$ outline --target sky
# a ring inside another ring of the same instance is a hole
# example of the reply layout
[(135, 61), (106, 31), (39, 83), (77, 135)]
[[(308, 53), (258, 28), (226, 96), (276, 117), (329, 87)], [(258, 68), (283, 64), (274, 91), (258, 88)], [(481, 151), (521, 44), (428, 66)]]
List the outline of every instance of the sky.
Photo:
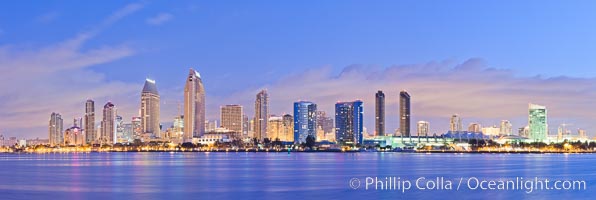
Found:
[(456, 112), (463, 118), (464, 126), (475, 121), (487, 126), (498, 125), (503, 118), (512, 121), (514, 130), (527, 124), (527, 107), (530, 102), (548, 106), (549, 128), (553, 133), (561, 123), (569, 123), (571, 129), (585, 129), (591, 137), (596, 135), (596, 102), (596, 30), (596, 2), (592, 1), (437, 1), (240, 1), (59, 1), (36, 1), (0, 2), (0, 134), (22, 138), (47, 138), (48, 119), (52, 112), (62, 113), (66, 127), (72, 126), (72, 118), (83, 116), (85, 101), (90, 98), (96, 100), (96, 113), (109, 100), (118, 107), (118, 114), (129, 120), (138, 114), (140, 95), (145, 78), (155, 79), (161, 96), (161, 122), (169, 124), (178, 112), (178, 106), (183, 100), (183, 89), (186, 76), (190, 67), (200, 72), (206, 89), (207, 119), (218, 120), (220, 105), (241, 104), (249, 116), (253, 116), (255, 95), (261, 89), (269, 89), (271, 114), (292, 113), (293, 101), (308, 100), (317, 103), (320, 110), (333, 114), (335, 102), (362, 99), (365, 106), (365, 126), (371, 133), (374, 129), (374, 95), (379, 89), (386, 93), (386, 129), (389, 133), (398, 128), (398, 96), (400, 90), (407, 90), (412, 95), (412, 128), (419, 119), (429, 121), (432, 133), (442, 134), (449, 128), (449, 117)]

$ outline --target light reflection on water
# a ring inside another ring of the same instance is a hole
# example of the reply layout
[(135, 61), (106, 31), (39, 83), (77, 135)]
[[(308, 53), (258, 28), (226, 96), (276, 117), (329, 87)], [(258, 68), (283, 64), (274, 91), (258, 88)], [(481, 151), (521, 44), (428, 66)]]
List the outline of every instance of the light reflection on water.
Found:
[[(262, 153), (240, 152), (218, 153), (136, 153), (25, 154), (0, 154), (0, 199), (106, 199), (121, 198), (144, 199), (179, 199), (183, 198), (230, 199), (329, 199), (411, 198), (440, 199), (448, 198), (467, 199), (497, 199), (512, 198), (547, 199), (563, 198), (580, 199), (593, 197), (596, 193), (590, 188), (596, 180), (596, 156), (591, 154), (416, 154), (390, 153), (284, 153)], [(348, 181), (352, 178), (362, 178), (369, 177), (396, 177), (413, 180), (421, 177), (444, 177), (451, 180), (456, 180), (460, 177), (475, 177), (487, 179), (511, 179), (517, 177), (584, 180), (588, 183), (588, 191), (542, 191), (526, 194), (522, 191), (409, 191), (404, 194), (399, 191), (370, 191), (349, 189)]]

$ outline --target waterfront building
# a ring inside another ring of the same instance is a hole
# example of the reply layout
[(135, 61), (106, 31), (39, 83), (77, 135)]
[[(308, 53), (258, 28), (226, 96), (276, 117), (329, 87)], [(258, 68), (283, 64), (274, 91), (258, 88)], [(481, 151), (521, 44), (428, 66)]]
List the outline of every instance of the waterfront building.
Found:
[(128, 143), (133, 142), (134, 134), (133, 124), (129, 122), (125, 122), (127, 123), (122, 123), (123, 136), (122, 140), (124, 140), (120, 143)]
[(375, 131), (374, 135), (377, 136), (385, 136), (385, 95), (380, 89), (375, 95)]
[(126, 143), (129, 141), (125, 138), (124, 127), (124, 121), (122, 117), (122, 116), (117, 115), (116, 118), (116, 134), (115, 143)]
[(49, 141), (51, 146), (53, 146), (62, 145), (64, 141), (63, 134), (63, 121), (62, 116), (58, 113), (52, 113), (50, 118), (49, 121)]
[(528, 118), (529, 134), (529, 138), (534, 141), (539, 142), (546, 141), (548, 133), (547, 110), (545, 106), (534, 104), (529, 103), (529, 114)]
[(85, 110), (84, 121), (85, 125), (84, 126), (84, 130), (86, 137), (86, 144), (90, 144), (97, 140), (95, 139), (98, 137), (97, 132), (95, 128), (95, 110), (94, 101), (90, 99), (88, 99), (85, 104)]
[(362, 144), (363, 140), (363, 102), (359, 100), (351, 102), (339, 102), (335, 104), (335, 116), (336, 142), (341, 145), (348, 146), (354, 146), (358, 144)]
[(64, 133), (64, 145), (67, 146), (80, 146), (85, 145), (86, 141), (85, 138), (85, 134), (84, 136), (83, 131), (80, 127), (76, 126), (73, 126), (73, 127), (66, 129)]
[(471, 132), (482, 132), (482, 125), (479, 123), (470, 123), (468, 127), (468, 131)]
[(205, 128), (204, 128), (206, 132), (211, 132), (215, 131), (215, 129), (219, 128), (217, 120), (207, 120), (203, 123), (205, 124)]
[(245, 114), (243, 114), (242, 119), (242, 137), (247, 138), (245, 137), (249, 137), (249, 134), (248, 134), (250, 130), (250, 121), (247, 115)]
[(261, 140), (266, 137), (267, 131), (267, 124), (269, 115), (268, 108), (269, 97), (267, 91), (268, 90), (261, 90), (256, 96), (255, 105), (254, 134), (254, 138)]
[(195, 137), (201, 137), (205, 132), (205, 91), (200, 74), (198, 72), (191, 68), (186, 80), (184, 96), (184, 140), (189, 140)]
[(400, 92), (400, 134), (401, 132), (402, 136), (406, 136), (409, 137), (410, 135), (410, 127), (411, 109), (410, 104), (411, 98), (410, 94), (406, 91), (405, 90)]
[(286, 142), (294, 142), (294, 118), (292, 115), (288, 114), (287, 114), (282, 117), (282, 133), (283, 137), (279, 140)]
[(155, 81), (150, 79), (146, 79), (144, 86), (141, 93), (141, 104), (140, 111), (142, 131), (144, 134), (148, 134), (154, 137), (161, 137), (160, 135), (161, 131), (160, 126), (160, 96), (157, 89)]
[(502, 120), (500, 126), (500, 135), (512, 135), (512, 124), (507, 120)]
[(317, 114), (316, 116), (317, 110), (317, 105), (312, 102), (306, 101), (300, 101), (294, 103), (294, 141), (296, 144), (305, 143), (308, 136), (313, 136), (316, 141), (317, 133)]
[(132, 117), (131, 124), (132, 124), (133, 132), (133, 140), (142, 138), (142, 130), (141, 121), (141, 117)]
[(326, 134), (330, 133), (334, 134), (335, 133), (334, 128), (334, 122), (333, 118), (327, 116), (326, 112), (324, 111), (317, 111), (316, 114), (316, 121), (317, 127), (320, 127)]
[(280, 139), (284, 136), (283, 133), (284, 128), (283, 125), (283, 121), (282, 117), (275, 116), (271, 116), (268, 120), (268, 125), (267, 132), (268, 130), (267, 137), (272, 141), (278, 139), (282, 140)]
[(425, 121), (419, 121), (417, 124), (417, 136), (419, 137), (424, 136), (428, 136), (429, 134), (429, 130), (430, 126), (429, 122)]
[(238, 133), (243, 133), (243, 122), (242, 124), (243, 116), (243, 110), (242, 106), (238, 105), (226, 105), (220, 107), (220, 117), (221, 127), (234, 131)]
[(459, 115), (457, 114), (455, 114), (451, 116), (450, 121), (450, 131), (453, 132), (463, 131), (462, 122), (462, 121)]
[(116, 109), (113, 103), (109, 102), (108, 102), (104, 105), (103, 112), (103, 117), (101, 123), (101, 130), (100, 143), (103, 144), (108, 144), (110, 145), (115, 143), (116, 137), (115, 139), (116, 129)]
[(491, 136), (496, 136), (500, 135), (501, 130), (500, 128), (496, 126), (491, 126), (493, 127), (483, 127), (481, 130), (481, 131), (484, 135)]

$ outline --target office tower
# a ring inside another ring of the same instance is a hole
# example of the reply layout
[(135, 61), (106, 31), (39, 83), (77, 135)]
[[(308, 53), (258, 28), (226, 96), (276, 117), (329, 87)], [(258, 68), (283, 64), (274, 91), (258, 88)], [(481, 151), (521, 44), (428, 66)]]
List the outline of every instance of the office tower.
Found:
[(339, 102), (335, 104), (335, 116), (336, 138), (336, 142), (341, 145), (350, 146), (354, 146), (358, 144), (362, 144), (363, 138), (363, 102), (358, 100), (353, 102)]
[(587, 139), (587, 135), (585, 130), (582, 129), (578, 129), (578, 137), (581, 139)]
[(375, 95), (375, 136), (384, 136), (385, 134), (385, 95), (380, 89)]
[(546, 140), (548, 132), (547, 114), (547, 110), (545, 106), (538, 105), (529, 103), (529, 115), (528, 119), (529, 133), (529, 138), (534, 141), (541, 142), (545, 140)]
[(512, 123), (511, 125), (510, 121), (506, 120), (502, 120), (500, 126), (500, 135), (511, 135), (512, 133)]
[(132, 117), (131, 124), (132, 124), (133, 132), (133, 140), (142, 138), (142, 130), (141, 121), (141, 117)]
[(140, 111), (141, 119), (142, 133), (150, 135), (154, 137), (160, 137), (161, 130), (160, 129), (160, 96), (157, 89), (156, 84), (154, 80), (146, 79), (141, 95), (141, 106)]
[(220, 108), (221, 112), (220, 113), (220, 117), (221, 127), (225, 128), (239, 134), (243, 134), (243, 122), (242, 124), (243, 116), (243, 110), (242, 106), (238, 105), (225, 105)]
[(116, 110), (115, 106), (111, 102), (107, 102), (104, 106), (103, 111), (103, 117), (101, 123), (101, 133), (100, 140), (102, 144), (114, 144), (116, 138), (114, 137), (116, 132)]
[(477, 133), (482, 132), (482, 128), (481, 124), (477, 123), (470, 123), (468, 127), (468, 131), (471, 132), (475, 132)]
[(400, 94), (400, 131), (402, 136), (410, 136), (410, 102), (411, 98), (409, 94), (405, 91), (401, 91)]
[(461, 131), (463, 130), (462, 125), (462, 121), (459, 115), (455, 114), (451, 116), (450, 121), (450, 131), (457, 132), (457, 131)]
[(118, 115), (117, 114), (115, 122), (116, 126), (116, 143), (125, 143), (127, 142), (124, 136), (124, 125), (123, 127), (124, 122), (122, 117)]
[(85, 108), (85, 114), (84, 119), (85, 123), (84, 127), (84, 131), (86, 135), (86, 143), (89, 144), (93, 143), (96, 139), (97, 137), (97, 133), (95, 127), (95, 110), (94, 101), (90, 99), (86, 101)]
[(425, 121), (419, 121), (417, 124), (417, 136), (428, 136), (429, 134), (429, 122)]
[(311, 102), (305, 101), (294, 102), (294, 141), (296, 144), (305, 143), (308, 136), (313, 136), (316, 141), (317, 119), (317, 105)]
[(281, 141), (289, 142), (293, 142), (294, 140), (294, 118), (292, 115), (288, 114), (287, 114), (285, 115), (284, 115), (282, 120), (283, 120), (282, 124), (283, 128), (282, 134), (284, 135), (283, 138), (280, 138)]
[(269, 115), (268, 110), (268, 94), (266, 90), (262, 90), (256, 95), (255, 106), (255, 110), (254, 133), (254, 137), (258, 139), (258, 140), (262, 140), (266, 137), (267, 129), (267, 124)]
[(273, 141), (277, 139), (281, 139), (283, 136), (282, 131), (283, 133), (283, 121), (282, 117), (275, 116), (271, 116), (268, 120), (268, 125), (267, 132), (268, 130), (267, 137), (270, 138), (272, 142)]
[(184, 117), (183, 115), (179, 115), (174, 118), (173, 127), (174, 136), (173, 137), (177, 139), (182, 139), (182, 138), (184, 134)]
[(58, 113), (52, 113), (50, 118), (49, 121), (49, 141), (51, 146), (55, 146), (64, 144), (63, 131), (63, 121), (62, 116)]
[(242, 123), (242, 129), (243, 127), (242, 136), (245, 137), (249, 137), (248, 134), (248, 133), (250, 129), (250, 121), (247, 115), (243, 114)]
[(327, 116), (326, 112), (324, 111), (317, 111), (316, 113), (317, 127), (320, 127), (324, 132), (325, 133), (333, 133), (334, 135), (334, 122), (333, 118)]
[(85, 144), (85, 138), (83, 133), (80, 127), (74, 126), (73, 127), (66, 129), (64, 133), (64, 145), (67, 146), (81, 146)]
[(184, 139), (189, 140), (195, 137), (201, 137), (205, 132), (205, 91), (200, 74), (196, 71), (191, 68), (185, 86), (184, 101)]

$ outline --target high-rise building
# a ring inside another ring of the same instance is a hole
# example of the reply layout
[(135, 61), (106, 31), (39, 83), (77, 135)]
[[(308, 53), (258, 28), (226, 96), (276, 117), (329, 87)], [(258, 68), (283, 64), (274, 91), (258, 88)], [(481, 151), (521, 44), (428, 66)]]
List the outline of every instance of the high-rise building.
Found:
[(336, 142), (341, 145), (354, 146), (358, 144), (362, 144), (363, 140), (363, 102), (358, 100), (353, 102), (339, 102), (335, 104), (335, 116)]
[(334, 122), (333, 118), (327, 116), (326, 112), (324, 111), (317, 111), (316, 113), (316, 117), (317, 123), (316, 121), (317, 126), (321, 128), (324, 132), (325, 133), (330, 133), (334, 134)]
[(85, 124), (84, 126), (84, 130), (86, 137), (86, 143), (89, 144), (93, 143), (96, 140), (97, 136), (95, 128), (95, 110), (94, 101), (90, 99), (86, 101), (85, 108), (85, 113), (84, 120)]
[(182, 139), (182, 138), (184, 134), (184, 117), (183, 115), (179, 115), (174, 118), (173, 127), (174, 136), (170, 136), (170, 138), (174, 139)]
[(507, 120), (502, 120), (500, 126), (500, 135), (512, 135), (512, 124)]
[(144, 86), (141, 93), (141, 106), (140, 110), (142, 131), (144, 134), (148, 134), (155, 137), (160, 137), (161, 130), (160, 129), (160, 96), (157, 89), (156, 84), (154, 80), (146, 79)]
[(470, 123), (468, 127), (468, 131), (470, 132), (474, 132), (477, 133), (482, 132), (482, 125), (479, 123)]
[(532, 140), (539, 142), (546, 140), (548, 132), (547, 114), (547, 110), (545, 106), (538, 105), (529, 103), (529, 115), (528, 119), (529, 133), (529, 138)]
[(242, 124), (243, 116), (243, 110), (242, 106), (238, 105), (225, 105), (220, 108), (221, 111), (220, 116), (221, 127), (225, 128), (239, 134), (243, 134), (243, 122)]
[(189, 140), (195, 137), (201, 137), (205, 132), (205, 91), (200, 74), (196, 71), (191, 68), (185, 86), (184, 101), (184, 139)]
[(455, 114), (451, 116), (450, 121), (450, 131), (454, 132), (458, 132), (463, 130), (462, 125), (462, 121), (458, 114)]
[(123, 134), (123, 139), (128, 143), (133, 142), (134, 138), (133, 140), (134, 134), (134, 130), (132, 124), (127, 122), (122, 124)]
[(400, 91), (400, 131), (402, 136), (410, 136), (410, 118), (411, 112), (410, 105), (411, 97), (408, 92), (404, 91)]
[(305, 101), (294, 102), (294, 141), (296, 144), (305, 143), (308, 136), (312, 136), (316, 141), (317, 121), (317, 105), (311, 102)]
[(425, 121), (419, 121), (417, 124), (417, 136), (428, 136), (429, 134), (429, 130), (430, 126), (429, 122)]
[(268, 120), (268, 125), (267, 132), (268, 130), (267, 137), (269, 138), (273, 141), (277, 139), (281, 139), (283, 136), (283, 121), (282, 117), (275, 116), (271, 116)]
[(293, 142), (294, 140), (294, 118), (292, 115), (288, 114), (284, 115), (282, 120), (283, 120), (282, 124), (283, 130), (282, 132), (283, 138), (280, 138), (281, 141), (289, 142)]
[(116, 118), (116, 137), (115, 139), (116, 143), (126, 143), (129, 141), (125, 138), (124, 127), (124, 120), (123, 120), (122, 116), (117, 115)]
[(132, 117), (131, 124), (132, 124), (133, 134), (133, 140), (136, 139), (141, 139), (142, 137), (142, 130), (141, 121), (141, 117)]
[(250, 121), (247, 115), (243, 114), (242, 123), (243, 130), (242, 133), (242, 137), (249, 137), (248, 134), (248, 133), (250, 129)]
[(73, 126), (73, 127), (66, 129), (64, 133), (64, 145), (67, 146), (80, 146), (85, 144), (85, 138), (83, 133), (79, 126)]
[(376, 98), (375, 105), (375, 136), (384, 136), (385, 134), (385, 95), (380, 89), (375, 95), (375, 100)]
[(262, 140), (266, 137), (267, 131), (267, 124), (269, 115), (268, 110), (268, 103), (269, 99), (268, 94), (266, 90), (262, 90), (256, 95), (255, 106), (255, 110), (254, 133), (254, 137), (258, 139), (258, 140)]
[(63, 132), (63, 121), (62, 116), (58, 113), (52, 113), (50, 118), (49, 121), (49, 141), (51, 146), (61, 145), (64, 143)]
[(103, 117), (101, 123), (101, 133), (100, 140), (102, 144), (113, 144), (117, 141), (115, 141), (116, 128), (116, 109), (113, 103), (109, 102), (108, 102), (104, 105), (103, 112)]

